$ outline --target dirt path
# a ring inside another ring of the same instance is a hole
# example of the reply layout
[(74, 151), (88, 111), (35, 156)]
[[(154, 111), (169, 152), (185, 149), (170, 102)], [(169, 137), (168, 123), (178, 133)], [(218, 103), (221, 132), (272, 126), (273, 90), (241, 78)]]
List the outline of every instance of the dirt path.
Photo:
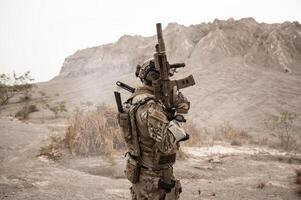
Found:
[[(46, 125), (28, 123), (2, 118), (0, 124), (0, 199), (11, 200), (40, 200), (64, 199), (68, 200), (119, 199), (129, 199), (129, 184), (123, 175), (124, 160), (122, 154), (110, 159), (104, 159), (100, 157), (78, 158), (66, 158), (58, 162), (49, 161), (43, 157), (37, 157), (40, 146), (44, 144), (51, 133)], [(300, 165), (300, 160), (290, 160), (281, 152), (249, 147), (235, 147), (221, 144), (209, 147), (193, 148), (185, 148), (185, 152), (189, 155), (188, 159), (180, 161), (175, 165), (175, 175), (181, 179), (183, 187), (182, 199), (198, 199), (237, 200), (244, 199), (253, 200), (274, 199), (293, 200), (301, 199), (294, 193), (294, 169)]]

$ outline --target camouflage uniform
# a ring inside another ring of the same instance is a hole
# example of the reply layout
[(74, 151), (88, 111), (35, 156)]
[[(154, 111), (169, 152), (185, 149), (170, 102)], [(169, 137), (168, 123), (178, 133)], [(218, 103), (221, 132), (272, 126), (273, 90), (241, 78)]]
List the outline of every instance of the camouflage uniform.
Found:
[[(137, 128), (137, 132), (139, 136), (139, 143), (141, 155), (138, 159), (139, 167), (139, 180), (132, 185), (131, 189), (132, 200), (155, 200), (168, 199), (172, 200), (179, 199), (179, 195), (181, 192), (181, 186), (179, 180), (176, 180), (173, 174), (173, 164), (175, 163), (176, 153), (179, 148), (179, 142), (189, 137), (178, 122), (174, 120), (170, 121), (167, 118), (164, 106), (154, 98), (152, 87), (146, 86), (136, 89), (136, 91), (128, 101), (132, 105), (136, 105), (136, 109), (135, 116)], [(125, 173), (132, 173), (128, 166)], [(181, 109), (185, 108), (185, 104), (182, 104)]]
[[(174, 119), (168, 119), (168, 114), (165, 107), (161, 101), (155, 98), (153, 88), (153, 83), (160, 77), (160, 73), (156, 70), (154, 60), (148, 60), (141, 66), (137, 66), (136, 76), (139, 77), (144, 86), (136, 89), (132, 96), (126, 101), (121, 112), (119, 112), (118, 117), (119, 124), (122, 129), (123, 135), (128, 148), (126, 169), (125, 174), (128, 180), (132, 182), (131, 193), (133, 200), (174, 200), (178, 199), (181, 192), (181, 186), (179, 180), (176, 180), (173, 174), (173, 165), (176, 160), (176, 153), (179, 148), (179, 142), (188, 139), (189, 136), (182, 127), (180, 123)], [(179, 91), (172, 96), (177, 115), (178, 113), (184, 114), (188, 112), (189, 108), (189, 103)]]

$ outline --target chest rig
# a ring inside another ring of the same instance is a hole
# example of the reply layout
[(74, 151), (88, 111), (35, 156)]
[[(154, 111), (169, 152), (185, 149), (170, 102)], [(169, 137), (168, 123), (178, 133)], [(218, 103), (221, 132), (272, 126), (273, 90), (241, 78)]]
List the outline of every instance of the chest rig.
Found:
[[(146, 93), (147, 94), (140, 94), (136, 96), (134, 95), (129, 99), (125, 103), (124, 112), (118, 114), (118, 121), (120, 126), (126, 143), (128, 148), (128, 153), (142, 165), (146, 167), (155, 168), (165, 168), (171, 165), (175, 162), (175, 150), (168, 153), (163, 153), (157, 150), (157, 146), (156, 139), (153, 135), (150, 130), (157, 129), (164, 125), (160, 121), (156, 121), (158, 117), (156, 114), (148, 116), (148, 120), (151, 124), (144, 122), (142, 122), (140, 117), (137, 118), (137, 111), (140, 107), (145, 105), (151, 102), (159, 104), (156, 100), (154, 96)], [(157, 111), (152, 113), (158, 113)], [(152, 125), (153, 127), (149, 127)]]
[[(158, 172), (157, 176), (163, 176), (159, 174), (165, 169), (169, 169), (175, 162), (176, 158), (176, 149), (167, 153), (159, 151), (157, 147), (158, 142), (154, 138), (150, 136), (149, 128), (149, 124), (141, 121), (141, 118), (139, 114), (140, 110), (145, 110), (143, 106), (146, 106), (146, 111), (148, 107), (147, 103), (152, 103), (158, 105), (163, 105), (157, 101), (151, 91), (143, 90), (141, 91), (137, 90), (123, 105), (122, 112), (118, 112), (118, 122), (125, 141), (128, 149), (127, 156), (127, 164), (125, 172), (126, 177), (133, 183), (139, 182), (139, 176), (141, 171), (146, 170), (145, 169)], [(150, 116), (148, 116), (149, 121), (155, 120)], [(159, 128), (161, 124), (159, 122), (158, 126)], [(141, 109), (138, 111), (139, 107)]]
[(139, 107), (145, 104), (149, 101), (154, 99), (154, 97), (148, 96), (134, 103), (133, 102), (133, 98), (136, 96), (133, 96), (125, 102), (124, 111), (123, 113), (119, 113), (118, 116), (118, 121), (119, 125), (121, 128), (122, 133), (128, 149), (128, 153), (137, 160), (141, 155), (140, 142), (139, 134), (139, 131), (137, 126), (136, 113)]

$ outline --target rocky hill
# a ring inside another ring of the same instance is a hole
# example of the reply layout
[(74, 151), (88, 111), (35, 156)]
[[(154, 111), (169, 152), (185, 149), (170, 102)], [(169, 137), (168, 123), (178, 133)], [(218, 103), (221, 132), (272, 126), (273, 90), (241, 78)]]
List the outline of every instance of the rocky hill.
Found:
[[(209, 65), (223, 61), (224, 59), (236, 57), (242, 58), (245, 64), (256, 67), (260, 67), (298, 74), (301, 74), (301, 25), (297, 22), (287, 22), (280, 24), (273, 24), (257, 23), (253, 18), (246, 18), (238, 20), (231, 19), (225, 20), (215, 20), (211, 23), (204, 23), (187, 27), (176, 23), (172, 23), (168, 24), (164, 31), (165, 40), (170, 61), (184, 61), (189, 63), (194, 67), (201, 65)], [(81, 50), (66, 58), (58, 78), (84, 75), (98, 71), (102, 73), (110, 72), (121, 73), (133, 71), (134, 67), (148, 58), (152, 56), (157, 37), (148, 37), (124, 35), (117, 42)]]
[[(189, 123), (186, 130), (192, 138), (181, 147), (182, 151), (174, 168), (175, 176), (180, 179), (183, 188), (182, 199), (249, 200), (284, 199), (297, 200), (301, 198), (296, 192), (295, 170), (301, 167), (301, 133), (301, 29), (299, 23), (268, 24), (258, 23), (250, 18), (235, 21), (231, 19), (224, 21), (216, 20), (212, 23), (204, 23), (187, 27), (174, 23), (167, 26), (164, 31), (166, 45), (170, 62), (186, 61), (186, 67), (180, 70), (176, 78), (192, 74), (197, 84), (182, 91), (191, 102), (191, 108), (187, 117)], [(136, 86), (141, 83), (133, 74), (136, 65), (151, 56), (156, 42), (156, 37), (126, 36), (120, 38), (116, 43), (80, 50), (66, 59), (59, 75), (50, 81), (38, 84), (29, 94), (27, 100), (20, 101), (18, 96), (2, 108), (0, 114), (0, 200), (26, 200), (30, 199), (53, 200), (61, 199), (70, 200), (96, 199), (121, 200), (130, 198), (130, 182), (124, 178), (124, 170), (126, 159), (123, 152), (113, 152), (114, 146), (121, 146), (114, 142), (116, 128), (111, 117), (113, 113), (102, 106), (98, 106), (98, 113), (93, 112), (96, 105), (104, 102), (116, 109), (113, 91), (120, 90), (123, 101), (130, 93), (117, 88), (115, 84), (117, 80)], [(285, 117), (279, 113), (287, 113), (287, 124), (281, 124), (283, 129), (268, 130), (264, 122), (273, 115)], [(28, 105), (35, 105), (37, 111), (30, 114), (26, 120), (19, 120), (14, 117), (19, 111), (28, 112)], [(75, 149), (92, 151), (94, 156), (85, 157), (68, 154)], [(109, 156), (100, 155), (95, 150), (97, 144), (98, 148), (112, 145), (107, 154), (106, 147), (102, 152)], [(90, 145), (93, 139), (96, 145)], [(102, 142), (103, 134), (107, 136)], [(290, 119), (293, 125), (290, 130)]]
[[(206, 127), (214, 129), (227, 122), (246, 131), (261, 134), (265, 131), (263, 121), (272, 115), (277, 115), (284, 111), (297, 113), (294, 130), (298, 132), (301, 128), (301, 25), (297, 22), (287, 22), (280, 24), (273, 24), (257, 23), (252, 17), (239, 20), (215, 20), (211, 23), (204, 23), (197, 25), (192, 25), (188, 27), (174, 23), (168, 24), (164, 31), (164, 36), (170, 62), (186, 62), (186, 67), (179, 72), (175, 77), (182, 77), (189, 74), (193, 74), (196, 82), (195, 86), (182, 91), (191, 101), (192, 107), (188, 117), (202, 127)], [(156, 36), (148, 37), (124, 35), (115, 43), (108, 44), (77, 51), (74, 55), (69, 56), (65, 61), (59, 75), (50, 82), (40, 84), (38, 88), (53, 96), (53, 101), (66, 101), (69, 107), (79, 106), (81, 102), (91, 101), (95, 103), (106, 102), (115, 106), (113, 92), (116, 88), (115, 82), (119, 80), (134, 86), (140, 83), (134, 76), (135, 66), (153, 55)], [(124, 100), (129, 94), (125, 92), (122, 96)]]

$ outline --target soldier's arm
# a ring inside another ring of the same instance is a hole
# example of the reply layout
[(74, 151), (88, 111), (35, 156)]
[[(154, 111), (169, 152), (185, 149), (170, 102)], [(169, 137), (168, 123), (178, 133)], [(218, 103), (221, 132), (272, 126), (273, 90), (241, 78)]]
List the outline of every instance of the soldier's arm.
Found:
[(186, 97), (180, 92), (179, 91), (176, 97), (175, 102), (176, 105), (175, 105), (177, 113), (182, 114), (187, 114), (190, 108), (190, 103)]
[(161, 104), (151, 100), (147, 104), (137, 110), (137, 117), (142, 121), (147, 128), (148, 133), (151, 138), (156, 141), (156, 145), (160, 151), (164, 152), (168, 152), (173, 150), (178, 147), (178, 143), (183, 140), (188, 139), (188, 135), (183, 128), (177, 121), (173, 120), (169, 122)]

